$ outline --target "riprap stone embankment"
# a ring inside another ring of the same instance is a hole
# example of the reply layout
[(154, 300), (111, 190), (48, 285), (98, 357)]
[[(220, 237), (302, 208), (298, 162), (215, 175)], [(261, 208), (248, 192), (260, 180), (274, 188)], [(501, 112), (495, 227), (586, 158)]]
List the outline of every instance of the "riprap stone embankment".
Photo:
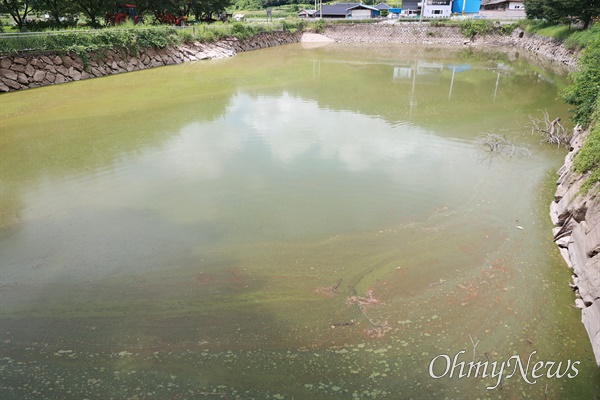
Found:
[(62, 83), (144, 69), (192, 61), (230, 57), (240, 52), (299, 42), (301, 34), (284, 31), (260, 33), (251, 38), (241, 41), (235, 38), (228, 38), (212, 43), (192, 43), (160, 49), (146, 49), (134, 54), (110, 50), (103, 55), (91, 53), (87, 54), (87, 61), (72, 53), (68, 54), (51, 53), (39, 54), (23, 54), (0, 57), (0, 92), (6, 92)]
[(598, 366), (600, 367), (600, 183), (596, 183), (586, 194), (582, 194), (581, 189), (586, 176), (573, 171), (573, 160), (577, 151), (581, 148), (586, 139), (587, 133), (576, 129), (576, 134), (571, 143), (571, 149), (565, 158), (565, 162), (558, 172), (559, 176), (556, 193), (550, 208), (550, 214), (553, 222), (556, 226), (553, 233), (562, 255), (565, 260), (574, 273), (572, 286), (576, 293), (576, 306), (582, 309), (582, 321), (590, 338)]

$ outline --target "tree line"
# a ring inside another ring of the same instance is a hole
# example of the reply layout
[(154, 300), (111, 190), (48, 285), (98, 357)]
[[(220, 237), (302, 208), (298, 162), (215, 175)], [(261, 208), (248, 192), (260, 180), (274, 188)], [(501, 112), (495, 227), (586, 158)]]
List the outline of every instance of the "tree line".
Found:
[(525, 10), (528, 19), (542, 19), (551, 24), (571, 23), (574, 19), (580, 20), (583, 24), (586, 30), (594, 18), (600, 16), (600, 0), (524, 0)]
[(131, 0), (119, 2), (119, 0), (0, 0), (0, 13), (10, 15), (19, 30), (27, 28), (32, 13), (43, 13), (49, 15), (47, 25), (51, 28), (59, 28), (64, 27), (75, 21), (81, 15), (86, 17), (88, 25), (95, 27), (99, 27), (105, 24), (105, 14), (114, 13), (119, 4), (135, 4), (137, 8), (137, 13), (149, 16), (149, 22), (156, 16), (167, 13), (177, 16), (193, 16), (198, 20), (213, 20), (214, 16), (224, 12), (227, 7), (231, 6), (233, 0)]

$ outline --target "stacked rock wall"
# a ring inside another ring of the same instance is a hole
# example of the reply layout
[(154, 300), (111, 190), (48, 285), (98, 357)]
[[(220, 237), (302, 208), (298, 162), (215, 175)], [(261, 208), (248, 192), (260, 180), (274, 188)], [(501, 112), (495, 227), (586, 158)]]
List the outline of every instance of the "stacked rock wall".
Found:
[(134, 54), (110, 50), (102, 54), (87, 54), (85, 60), (73, 53), (67, 54), (48, 53), (44, 54), (28, 54), (0, 57), (0, 92), (6, 92), (97, 77), (174, 64), (190, 61), (230, 57), (240, 52), (298, 42), (301, 34), (282, 31), (261, 33), (251, 38), (241, 41), (234, 38), (227, 38), (214, 43), (197, 43), (187, 44), (160, 49), (147, 49)]
[[(75, 54), (30, 54), (0, 57), (0, 93), (102, 76), (148, 68), (206, 59), (229, 57), (241, 52), (299, 42), (302, 34), (282, 31), (260, 33), (251, 38), (241, 41), (234, 38), (227, 38), (214, 43), (193, 43), (161, 49), (147, 49), (133, 55), (122, 52), (109, 51), (104, 54), (88, 54), (85, 61)], [(501, 45), (522, 48), (569, 66), (574, 68), (576, 59), (574, 52), (567, 49), (554, 39), (536, 36), (517, 29), (509, 36), (494, 35), (480, 36), (470, 39), (464, 37), (456, 27), (436, 27), (413, 24), (340, 24), (327, 27), (324, 34), (337, 42), (354, 43), (404, 43), (434, 45)]]
[(416, 23), (405, 24), (396, 24), (338, 24), (327, 27), (324, 32), (324, 35), (333, 39), (337, 42), (354, 43), (396, 43), (419, 44), (463, 44), (470, 40), (460, 33), (458, 29), (449, 27), (432, 27), (428, 25), (420, 25)]
[(553, 222), (556, 226), (553, 233), (562, 255), (565, 260), (574, 273), (572, 286), (576, 293), (576, 306), (582, 309), (582, 321), (590, 338), (598, 366), (600, 366), (600, 183), (598, 183), (584, 195), (581, 191), (581, 187), (586, 177), (573, 171), (573, 158), (586, 140), (586, 134), (576, 130), (576, 134), (571, 143), (571, 150), (565, 158), (565, 162), (558, 172), (559, 178), (554, 200), (550, 208), (550, 214)]
[(477, 35), (472, 38), (466, 38), (456, 27), (438, 27), (410, 23), (408, 24), (343, 24), (330, 26), (325, 29), (324, 35), (338, 42), (349, 43), (388, 43), (434, 45), (504, 46), (521, 48), (558, 63), (566, 65), (573, 69), (576, 65), (576, 55), (574, 51), (563, 46), (561, 42), (551, 38), (534, 35), (519, 29), (514, 30), (511, 35), (506, 36), (497, 34)]

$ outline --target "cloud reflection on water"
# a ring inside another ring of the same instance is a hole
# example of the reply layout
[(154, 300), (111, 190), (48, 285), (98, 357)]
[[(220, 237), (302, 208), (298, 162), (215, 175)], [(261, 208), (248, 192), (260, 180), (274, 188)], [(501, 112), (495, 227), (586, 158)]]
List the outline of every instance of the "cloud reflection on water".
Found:
[(246, 94), (239, 94), (231, 98), (225, 118), (205, 125), (193, 123), (183, 128), (178, 136), (169, 142), (163, 150), (169, 168), (173, 167), (183, 173), (213, 179), (220, 177), (224, 170), (224, 165), (230, 157), (242, 151), (249, 142), (262, 141), (274, 159), (285, 164), (291, 164), (310, 152), (315, 152), (322, 160), (335, 160), (351, 171), (363, 171), (384, 160), (397, 160), (416, 153), (419, 140), (416, 136), (420, 133), (414, 126), (404, 125), (392, 126), (384, 120), (347, 111), (322, 110), (316, 101), (309, 101), (285, 92), (280, 96), (262, 96), (252, 97)]

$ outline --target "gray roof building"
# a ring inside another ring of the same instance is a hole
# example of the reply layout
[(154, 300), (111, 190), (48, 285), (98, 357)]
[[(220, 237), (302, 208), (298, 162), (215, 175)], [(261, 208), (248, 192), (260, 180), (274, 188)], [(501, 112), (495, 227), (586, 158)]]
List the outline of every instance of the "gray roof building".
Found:
[(320, 11), (321, 10), (317, 10), (317, 15), (326, 18), (345, 18), (348, 14), (348, 9), (352, 7), (360, 5), (360, 3), (337, 3), (332, 5), (322, 5), (322, 15)]

